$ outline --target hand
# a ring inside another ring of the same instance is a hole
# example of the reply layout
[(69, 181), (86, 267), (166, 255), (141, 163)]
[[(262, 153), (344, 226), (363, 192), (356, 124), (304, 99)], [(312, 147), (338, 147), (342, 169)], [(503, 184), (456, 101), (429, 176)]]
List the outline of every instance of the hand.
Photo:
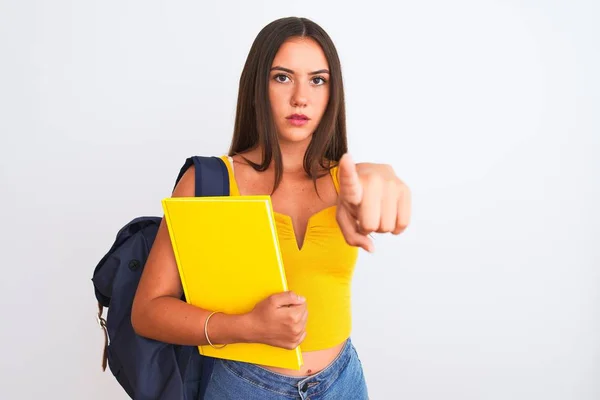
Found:
[(389, 165), (377, 164), (354, 164), (349, 155), (345, 154), (341, 159), (339, 165), (339, 173), (340, 193), (338, 197), (337, 221), (348, 244), (361, 247), (367, 251), (374, 252), (373, 241), (367, 236), (374, 232), (381, 233), (390, 232), (397, 235), (404, 231), (409, 224), (411, 208), (411, 196), (408, 187), (394, 174), (393, 170)]
[(288, 291), (270, 296), (257, 304), (254, 308), (248, 315), (250, 322), (250, 329), (253, 333), (250, 341), (256, 343), (262, 343), (291, 350), (296, 348), (304, 339), (306, 335), (305, 329), (308, 313), (306, 305), (306, 300), (292, 292)]

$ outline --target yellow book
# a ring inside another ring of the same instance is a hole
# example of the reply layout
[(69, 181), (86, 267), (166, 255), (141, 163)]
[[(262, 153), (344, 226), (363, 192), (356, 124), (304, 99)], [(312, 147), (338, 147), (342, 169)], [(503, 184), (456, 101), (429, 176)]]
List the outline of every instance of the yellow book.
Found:
[[(187, 302), (200, 308), (232, 314), (240, 314), (250, 312), (256, 304), (270, 295), (288, 290), (277, 234), (270, 196), (220, 196), (216, 197), (180, 197), (163, 199), (162, 204), (180, 277)], [(217, 350), (208, 345), (198, 346), (200, 354), (212, 357), (299, 370), (303, 363), (300, 347), (290, 350), (258, 343), (236, 343)]]

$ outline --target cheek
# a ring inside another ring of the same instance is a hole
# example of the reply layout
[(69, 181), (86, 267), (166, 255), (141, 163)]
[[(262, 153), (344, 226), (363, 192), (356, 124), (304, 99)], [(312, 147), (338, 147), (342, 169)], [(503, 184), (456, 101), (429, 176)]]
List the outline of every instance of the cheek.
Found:
[(283, 87), (269, 86), (269, 99), (271, 104), (271, 108), (274, 115), (277, 115), (285, 111), (286, 101), (286, 95), (285, 91)]
[(329, 99), (329, 89), (321, 91), (316, 98), (316, 103), (320, 113), (324, 113), (325, 110), (327, 106)]

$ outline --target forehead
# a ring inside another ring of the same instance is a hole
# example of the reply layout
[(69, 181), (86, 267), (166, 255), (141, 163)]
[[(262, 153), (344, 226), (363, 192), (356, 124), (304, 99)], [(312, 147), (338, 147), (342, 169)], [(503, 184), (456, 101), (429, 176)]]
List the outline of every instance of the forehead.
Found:
[(329, 68), (326, 56), (318, 43), (313, 38), (305, 38), (295, 37), (287, 40), (281, 45), (273, 61), (272, 67), (277, 66), (288, 68), (296, 72), (306, 72)]

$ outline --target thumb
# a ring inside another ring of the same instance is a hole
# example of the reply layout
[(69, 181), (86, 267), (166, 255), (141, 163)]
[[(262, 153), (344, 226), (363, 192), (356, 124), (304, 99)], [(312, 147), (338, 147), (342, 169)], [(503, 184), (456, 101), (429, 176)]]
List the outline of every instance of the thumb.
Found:
[(277, 307), (280, 307), (296, 305), (301, 305), (305, 303), (305, 298), (291, 291), (287, 291), (274, 296), (274, 300)]
[(339, 163), (339, 174), (340, 196), (341, 200), (353, 205), (358, 205), (361, 203), (363, 195), (363, 189), (358, 174), (356, 170), (356, 166), (350, 155), (346, 152), (342, 157)]

